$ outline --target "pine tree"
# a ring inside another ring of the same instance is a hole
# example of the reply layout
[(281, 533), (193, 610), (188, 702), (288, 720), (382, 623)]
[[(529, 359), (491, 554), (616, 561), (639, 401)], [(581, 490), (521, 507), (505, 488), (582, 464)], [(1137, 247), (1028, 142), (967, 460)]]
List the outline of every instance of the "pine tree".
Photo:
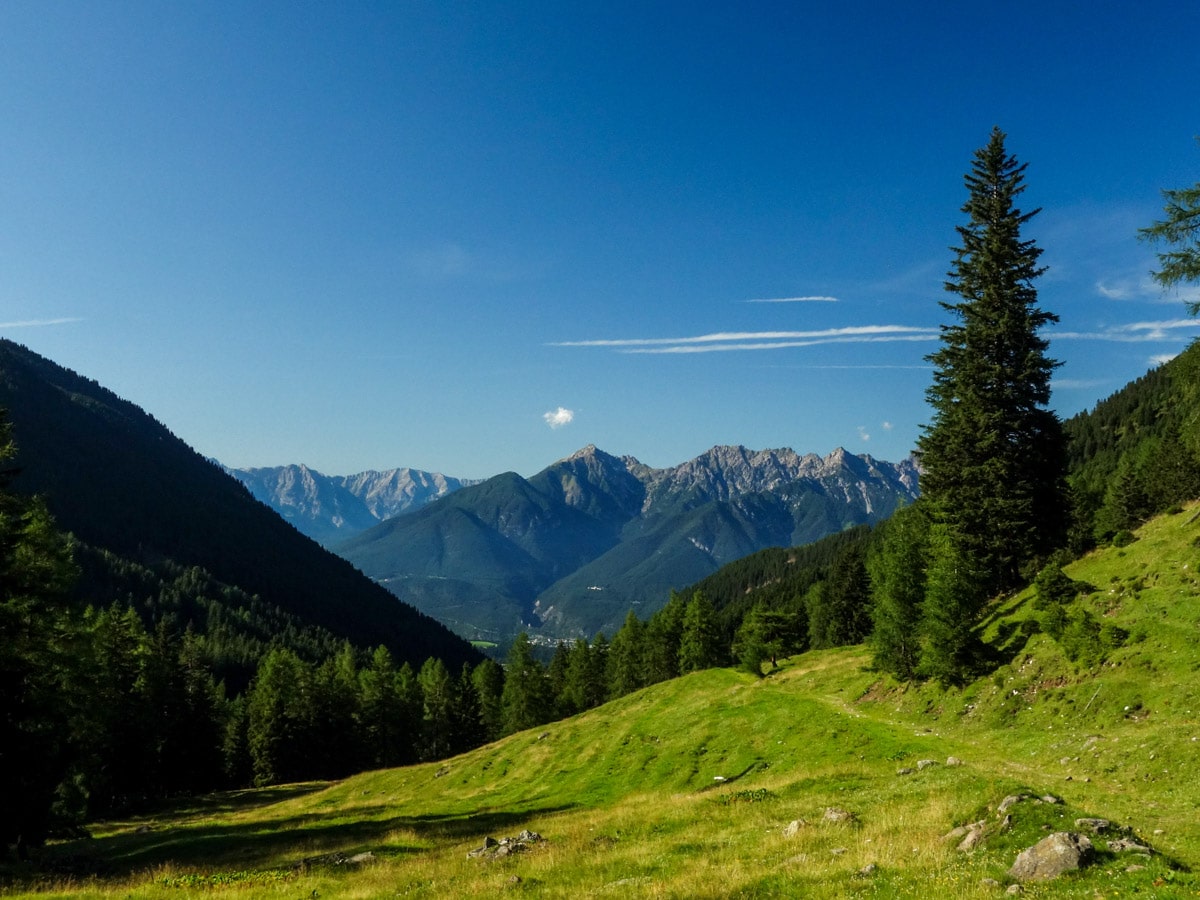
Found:
[(248, 701), (247, 741), (255, 784), (259, 786), (303, 780), (310, 775), (306, 759), (307, 745), (306, 724), (311, 719), (307, 697), (312, 671), (289, 649), (277, 648), (269, 653), (260, 664)]
[[(935, 521), (954, 530), (956, 551), (967, 556), (981, 581), (979, 594), (985, 597), (1016, 584), (1022, 566), (1057, 547), (1066, 531), (1065, 443), (1060, 421), (1048, 408), (1051, 374), (1058, 364), (1047, 356), (1048, 342), (1038, 332), (1058, 317), (1038, 308), (1034, 280), (1044, 271), (1037, 263), (1042, 251), (1020, 231), (1038, 211), (1023, 213), (1013, 203), (1023, 191), (1025, 167), (1006, 151), (1004, 133), (995, 128), (987, 145), (976, 152), (972, 169), (965, 177), (969, 197), (962, 209), (969, 221), (957, 229), (961, 241), (945, 287), (960, 299), (940, 304), (958, 320), (942, 327), (941, 347), (928, 357), (936, 369), (927, 396), (935, 415), (919, 441), (923, 495)], [(979, 610), (964, 610), (973, 620)]]
[(921, 610), (926, 590), (926, 572), (928, 552), (929, 522), (922, 505), (918, 503), (898, 510), (882, 527), (882, 540), (867, 561), (873, 587), (871, 610), (873, 625), (871, 644), (875, 666), (903, 680), (915, 677), (920, 657), (920, 628)]
[(310, 718), (306, 729), (311, 745), (308, 762), (314, 775), (323, 778), (338, 778), (360, 770), (365, 764), (365, 752), (361, 729), (359, 682), (356, 653), (347, 641), (336, 656), (329, 657), (314, 671), (311, 686)]
[(838, 552), (828, 577), (810, 597), (808, 613), (810, 635), (813, 648), (826, 648), (860, 643), (869, 632), (869, 619), (870, 585), (861, 550), (857, 545), (847, 545)]
[(627, 615), (622, 627), (613, 638), (607, 653), (606, 677), (609, 699), (615, 699), (637, 690), (645, 686), (644, 646), (644, 636), (645, 626), (631, 609)]
[(567, 694), (567, 675), (569, 663), (570, 647), (566, 641), (558, 641), (554, 653), (547, 668), (546, 673), (550, 688), (550, 693), (553, 700), (553, 713), (555, 718), (561, 718), (569, 716), (579, 711), (573, 707)]
[(472, 679), (479, 701), (481, 726), (484, 741), (497, 740), (503, 733), (502, 699), (504, 684), (504, 673), (502, 667), (490, 658), (482, 661), (472, 672)]
[(721, 664), (723, 660), (720, 635), (715, 622), (715, 610), (703, 591), (697, 590), (689, 601), (683, 616), (679, 650), (679, 672), (683, 674), (713, 667)]
[(487, 741), (482, 720), (482, 709), (479, 696), (472, 677), (472, 670), (469, 663), (464, 663), (459, 675), (453, 686), (453, 699), (451, 713), (451, 739), (452, 753), (457, 754), (481, 745)]
[(510, 734), (545, 723), (553, 718), (553, 700), (549, 682), (544, 669), (535, 656), (528, 635), (522, 631), (514, 641), (507, 660), (502, 698), (502, 710), (504, 733)]
[(366, 764), (376, 768), (390, 767), (404, 764), (410, 757), (413, 738), (399, 691), (399, 676), (392, 657), (387, 648), (381, 645), (374, 651), (369, 665), (359, 673), (362, 726)]
[(417, 675), (417, 682), (420, 687), (423, 700), (423, 709), (420, 746), (420, 758), (425, 761), (441, 759), (451, 755), (453, 748), (453, 719), (454, 689), (453, 680), (441, 659), (430, 657), (423, 664)]
[(922, 632), (925, 638), (921, 650), (920, 674), (935, 679), (944, 686), (962, 683), (972, 674), (980, 660), (981, 643), (974, 630), (979, 610), (987, 598), (984, 588), (985, 580), (976, 567), (975, 559), (963, 550), (956, 533), (947, 525), (934, 525), (931, 530), (926, 595), (922, 608)]
[(651, 684), (672, 679), (679, 675), (679, 652), (682, 635), (684, 614), (687, 606), (685, 597), (672, 589), (667, 604), (651, 616), (645, 632), (644, 660), (646, 683)]
[[(1200, 182), (1188, 188), (1165, 190), (1161, 193), (1166, 201), (1164, 219), (1138, 231), (1140, 239), (1173, 247), (1158, 254), (1160, 266), (1152, 275), (1164, 288), (1171, 288), (1187, 282), (1200, 282)], [(1192, 316), (1200, 312), (1200, 301), (1189, 301), (1187, 305)]]
[(732, 647), (732, 651), (740, 667), (752, 674), (762, 677), (762, 663), (769, 661), (773, 670), (777, 665), (778, 657), (799, 651), (801, 644), (799, 614), (756, 605), (743, 620), (737, 631)]

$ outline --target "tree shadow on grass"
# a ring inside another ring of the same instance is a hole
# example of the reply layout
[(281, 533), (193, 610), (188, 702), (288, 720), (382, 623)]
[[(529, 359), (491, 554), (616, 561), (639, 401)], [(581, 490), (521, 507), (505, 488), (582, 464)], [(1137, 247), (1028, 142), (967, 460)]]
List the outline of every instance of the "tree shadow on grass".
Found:
[[(516, 811), (493, 811), (448, 815), (388, 815), (389, 807), (384, 805), (349, 810), (341, 820), (335, 812), (241, 822), (179, 824), (125, 831), (99, 838), (66, 842), (48, 849), (43, 860), (45, 870), (64, 874), (120, 877), (165, 866), (209, 871), (304, 868), (336, 854), (348, 856), (369, 851), (377, 857), (393, 857), (425, 851), (428, 842), (474, 841), (520, 829), (543, 817), (571, 809), (572, 805), (552, 806)], [(249, 808), (259, 804), (249, 803), (240, 808)]]
[(240, 790), (225, 791), (168, 803), (140, 815), (138, 819), (153, 819), (157, 817), (168, 816), (174, 819), (193, 817), (204, 817), (243, 812), (280, 803), (327, 789), (332, 782), (306, 782)]

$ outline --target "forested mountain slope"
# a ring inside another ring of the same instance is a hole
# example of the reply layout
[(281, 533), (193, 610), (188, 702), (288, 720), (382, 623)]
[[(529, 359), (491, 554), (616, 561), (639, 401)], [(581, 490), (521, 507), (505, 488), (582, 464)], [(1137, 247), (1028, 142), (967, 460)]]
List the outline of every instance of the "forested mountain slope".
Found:
[[(315, 627), (364, 647), (385, 644), (398, 658), (417, 664), (434, 655), (453, 667), (479, 658), (475, 650), (435, 621), (400, 602), (341, 559), (324, 550), (251, 497), (244, 487), (178, 439), (150, 415), (95, 383), (9, 341), (0, 341), (0, 406), (8, 409), (18, 448), (14, 491), (42, 494), (59, 527), (90, 546), (141, 567), (153, 568), (168, 560), (185, 568), (196, 567), (246, 601), (255, 596), (295, 628)], [(95, 580), (84, 588), (93, 597), (104, 596), (96, 582), (108, 577), (94, 573)]]

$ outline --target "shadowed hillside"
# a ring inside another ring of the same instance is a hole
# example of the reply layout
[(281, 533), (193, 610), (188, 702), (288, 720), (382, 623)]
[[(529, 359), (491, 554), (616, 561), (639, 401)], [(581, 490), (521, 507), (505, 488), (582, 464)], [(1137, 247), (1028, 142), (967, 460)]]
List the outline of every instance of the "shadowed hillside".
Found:
[(261, 598), (291, 616), (367, 647), (384, 643), (400, 658), (418, 665), (429, 656), (438, 656), (454, 667), (479, 658), (474, 650), (435, 621), (398, 601), (348, 564), (305, 537), (249, 495), (244, 487), (183, 443), (151, 416), (104, 388), (9, 341), (0, 341), (0, 406), (8, 408), (18, 446), (16, 491), (42, 494), (59, 526), (88, 544), (145, 566), (165, 560), (205, 569), (214, 579)]

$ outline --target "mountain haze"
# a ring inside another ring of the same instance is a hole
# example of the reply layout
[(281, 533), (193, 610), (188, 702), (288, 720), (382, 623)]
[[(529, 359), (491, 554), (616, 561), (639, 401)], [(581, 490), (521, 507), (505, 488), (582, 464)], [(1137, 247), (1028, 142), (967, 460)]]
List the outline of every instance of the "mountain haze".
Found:
[(232, 468), (225, 465), (225, 471), (244, 484), (255, 498), (271, 507), (303, 533), (327, 547), (345, 540), (385, 520), (421, 507), (475, 481), (455, 478), (405, 467), (381, 471), (370, 470), (347, 476), (327, 476), (302, 464), (259, 468)]
[(918, 471), (913, 459), (895, 465), (838, 450), (825, 457), (786, 449), (757, 451), (722, 445), (678, 466), (655, 470), (632, 457), (616, 457), (590, 445), (528, 479), (508, 472), (443, 498), (414, 513), (384, 523), (336, 547), (337, 552), (404, 599), (465, 635), (504, 641), (523, 628), (539, 629), (548, 637), (589, 636), (599, 629), (614, 630), (632, 607), (644, 616), (665, 602), (670, 589), (695, 582), (730, 561), (768, 546), (806, 543), (857, 524), (878, 521), (918, 494)]

